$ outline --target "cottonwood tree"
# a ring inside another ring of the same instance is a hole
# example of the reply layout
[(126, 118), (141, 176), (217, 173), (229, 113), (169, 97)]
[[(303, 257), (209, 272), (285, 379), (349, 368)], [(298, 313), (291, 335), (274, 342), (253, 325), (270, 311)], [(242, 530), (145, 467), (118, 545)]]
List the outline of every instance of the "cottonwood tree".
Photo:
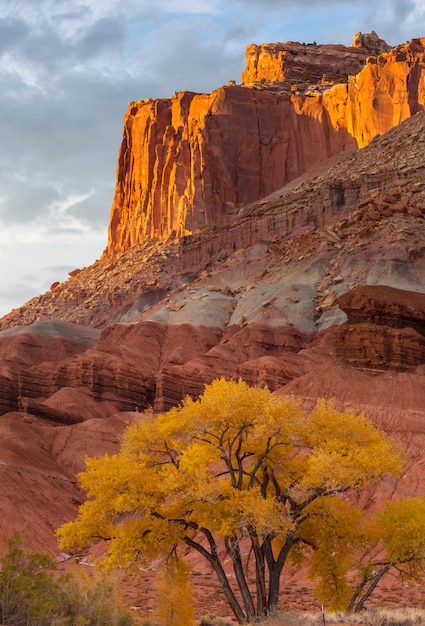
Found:
[(317, 516), (311, 515), (304, 527), (304, 537), (312, 550), (309, 571), (310, 576), (316, 580), (315, 592), (321, 602), (325, 604), (329, 610), (344, 610), (348, 613), (361, 612), (378, 585), (387, 574), (398, 575), (405, 584), (425, 584), (425, 499), (421, 497), (412, 497), (393, 502), (388, 501), (384, 503), (384, 508), (376, 513), (374, 517), (365, 521), (363, 512), (337, 499), (321, 504), (322, 508)]
[(360, 612), (382, 579), (389, 573), (398, 574), (404, 583), (413, 585), (418, 584), (424, 585), (425, 579), (425, 499), (421, 497), (412, 497), (393, 502), (387, 501), (384, 505), (384, 509), (376, 514), (365, 526), (363, 530), (363, 540), (367, 549), (367, 555), (357, 564), (351, 598), (347, 608), (347, 612)]
[[(248, 622), (269, 614), (277, 607), (283, 568), (290, 556), (297, 558), (304, 546), (313, 546), (312, 533), (321, 524), (326, 527), (338, 522), (340, 531), (349, 526), (357, 513), (336, 496), (372, 481), (376, 482), (400, 473), (402, 462), (392, 442), (364, 416), (338, 412), (330, 402), (320, 400), (313, 411), (306, 413), (292, 397), (278, 398), (266, 389), (252, 388), (242, 381), (230, 382), (220, 379), (207, 386), (203, 395), (196, 401), (189, 398), (166, 414), (145, 416), (127, 428), (118, 454), (87, 460), (87, 468), (78, 477), (89, 498), (81, 507), (77, 518), (61, 527), (58, 532), (62, 547), (81, 546), (96, 538), (109, 541), (108, 560), (110, 564), (139, 564), (173, 552), (179, 544), (195, 550), (212, 566), (230, 606), (239, 623)], [(343, 538), (334, 545), (342, 558), (346, 558)], [(251, 584), (248, 565), (252, 566), (255, 584)], [(230, 560), (234, 576), (224, 565)]]

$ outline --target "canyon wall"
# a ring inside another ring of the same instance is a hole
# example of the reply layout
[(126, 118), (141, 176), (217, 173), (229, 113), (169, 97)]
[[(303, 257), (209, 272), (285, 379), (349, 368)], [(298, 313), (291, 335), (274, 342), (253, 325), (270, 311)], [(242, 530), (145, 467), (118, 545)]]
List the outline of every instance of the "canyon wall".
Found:
[(123, 138), (118, 159), (116, 188), (111, 212), (106, 255), (111, 256), (152, 238), (164, 241), (196, 232), (201, 228), (237, 211), (240, 207), (264, 197), (297, 177), (313, 166), (342, 151), (366, 146), (377, 134), (381, 134), (425, 107), (425, 39), (418, 39), (378, 54), (387, 45), (378, 38), (357, 34), (353, 46), (318, 46), (314, 44), (270, 44), (266, 46), (248, 46), (247, 63), (242, 86), (231, 83), (209, 94), (179, 93), (170, 98), (132, 102), (125, 116)]
[(360, 148), (366, 145), (378, 134), (383, 134), (412, 115), (424, 110), (425, 100), (425, 38), (411, 40), (408, 44), (395, 47), (387, 53), (381, 55), (368, 57), (366, 66), (358, 75), (349, 77), (347, 97), (346, 116), (346, 126), (349, 134), (355, 138)]
[(269, 194), (316, 164), (343, 150), (355, 147), (355, 143), (344, 128), (335, 129), (319, 97), (305, 99), (301, 96), (248, 89), (241, 86), (224, 86), (209, 95), (182, 93), (173, 98), (135, 104), (126, 114), (124, 136), (119, 156), (116, 188), (109, 229), (108, 254), (114, 254), (152, 237), (164, 240), (192, 233), (240, 207)]

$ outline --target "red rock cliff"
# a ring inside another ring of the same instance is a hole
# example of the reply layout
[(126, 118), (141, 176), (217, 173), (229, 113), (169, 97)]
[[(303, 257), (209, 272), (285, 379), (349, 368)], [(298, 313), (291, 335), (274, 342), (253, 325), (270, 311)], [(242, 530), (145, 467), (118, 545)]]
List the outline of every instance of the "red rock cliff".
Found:
[(365, 68), (356, 76), (349, 77), (346, 119), (348, 132), (356, 139), (359, 147), (364, 147), (378, 134), (382, 134), (417, 112), (424, 110), (425, 100), (425, 38), (411, 40), (409, 44), (401, 45), (394, 48), (387, 53), (369, 57)]
[[(166, 99), (131, 102), (124, 121), (124, 133), (118, 160), (116, 189), (111, 214), (106, 255), (114, 255), (149, 238), (166, 239), (191, 233), (244, 205), (263, 197), (294, 179), (312, 166), (344, 150), (367, 145), (376, 134), (382, 134), (416, 112), (424, 109), (425, 91), (425, 39), (414, 40), (377, 56), (370, 56), (370, 49), (358, 45), (370, 45), (370, 37), (357, 34), (353, 47), (292, 44), (277, 44), (247, 48), (247, 68), (242, 78), (246, 85), (221, 87), (209, 95), (184, 92)], [(376, 36), (371, 39), (375, 54), (386, 44)], [(338, 75), (342, 78), (353, 71), (347, 83), (332, 85)], [(302, 85), (291, 84), (297, 75)], [(251, 81), (258, 80), (260, 64), (262, 84)]]
[(307, 82), (336, 81), (350, 75), (355, 75), (362, 69), (369, 55), (389, 51), (390, 47), (373, 31), (368, 34), (356, 33), (352, 45), (348, 47), (341, 45), (306, 43), (301, 44), (297, 42), (275, 43), (258, 45), (252, 44), (247, 47), (246, 54), (246, 66), (242, 76), (242, 84), (266, 81), (274, 82), (295, 81)]

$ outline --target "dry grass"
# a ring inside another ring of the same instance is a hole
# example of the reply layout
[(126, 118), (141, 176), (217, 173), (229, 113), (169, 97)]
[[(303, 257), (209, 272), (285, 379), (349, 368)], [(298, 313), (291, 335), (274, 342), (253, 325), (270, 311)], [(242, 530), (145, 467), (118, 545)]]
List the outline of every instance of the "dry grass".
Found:
[(347, 616), (341, 613), (325, 614), (325, 622), (321, 613), (312, 613), (290, 612), (273, 617), (268, 619), (263, 622), (263, 626), (320, 626), (336, 624), (347, 626), (355, 625), (360, 626), (420, 626), (425, 625), (425, 610), (414, 608), (402, 607), (400, 608), (374, 609), (357, 615)]

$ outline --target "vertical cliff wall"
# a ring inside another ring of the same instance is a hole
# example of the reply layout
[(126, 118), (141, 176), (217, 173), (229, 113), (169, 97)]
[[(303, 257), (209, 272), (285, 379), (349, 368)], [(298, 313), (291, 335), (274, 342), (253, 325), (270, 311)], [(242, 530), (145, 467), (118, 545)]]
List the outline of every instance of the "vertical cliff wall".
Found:
[(239, 86), (221, 87), (210, 95), (182, 93), (173, 98), (132, 104), (125, 118), (123, 139), (118, 159), (117, 182), (110, 221), (108, 251), (112, 254), (152, 237), (162, 239), (191, 233), (239, 207), (268, 194), (296, 177), (313, 165), (347, 148), (356, 147), (344, 128), (335, 129), (319, 98), (303, 98), (283, 92), (256, 91)]
[[(171, 98), (132, 102), (124, 120), (124, 132), (118, 160), (117, 181), (111, 214), (106, 255), (113, 255), (149, 238), (166, 239), (191, 233), (274, 191), (318, 163), (344, 150), (367, 145), (376, 134), (382, 134), (416, 112), (424, 109), (425, 91), (425, 39), (418, 39), (384, 53), (371, 55), (369, 49), (343, 46), (323, 46), (296, 44), (275, 44), (271, 47), (248, 47), (244, 85), (223, 86), (210, 94), (180, 93)], [(300, 85), (286, 79), (284, 62), (288, 55), (275, 53), (273, 46), (290, 48), (291, 75), (302, 79)], [(346, 70), (365, 64), (361, 71), (345, 80)], [(343, 77), (339, 85), (327, 80), (339, 74)], [(261, 61), (254, 62), (255, 54), (261, 55)], [(251, 81), (258, 78), (261, 64), (261, 82)]]
[(409, 117), (420, 111), (424, 111), (425, 101), (425, 38), (412, 40), (408, 44), (395, 47), (387, 53), (368, 57), (365, 68), (357, 75), (349, 77), (347, 98), (346, 121), (348, 132), (355, 137), (359, 147), (364, 147), (378, 134), (383, 134)]

